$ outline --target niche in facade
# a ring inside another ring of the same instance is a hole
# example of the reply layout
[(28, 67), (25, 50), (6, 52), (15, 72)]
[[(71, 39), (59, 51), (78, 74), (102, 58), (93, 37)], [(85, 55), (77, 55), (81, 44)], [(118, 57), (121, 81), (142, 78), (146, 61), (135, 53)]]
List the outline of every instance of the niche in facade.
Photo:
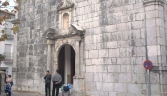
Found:
[(68, 29), (69, 27), (69, 14), (68, 13), (64, 13), (63, 16), (63, 29)]

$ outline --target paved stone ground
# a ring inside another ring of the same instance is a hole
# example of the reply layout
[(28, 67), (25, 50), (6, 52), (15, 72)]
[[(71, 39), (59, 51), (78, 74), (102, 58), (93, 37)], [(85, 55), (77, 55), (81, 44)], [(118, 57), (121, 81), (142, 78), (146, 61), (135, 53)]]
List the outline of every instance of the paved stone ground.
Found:
[[(44, 94), (34, 93), (23, 92), (13, 91), (13, 95), (11, 96), (46, 96)], [(3, 94), (1, 95), (0, 96), (5, 96), (7, 95)], [(59, 95), (60, 96), (62, 96), (61, 92)]]
[(15, 92), (14, 90), (13, 95), (14, 96), (45, 96), (43, 94), (33, 93), (21, 92)]
[[(19, 92), (13, 91), (13, 95), (11, 96), (45, 96), (43, 94), (33, 93), (23, 92)], [(4, 93), (2, 96), (6, 96)]]

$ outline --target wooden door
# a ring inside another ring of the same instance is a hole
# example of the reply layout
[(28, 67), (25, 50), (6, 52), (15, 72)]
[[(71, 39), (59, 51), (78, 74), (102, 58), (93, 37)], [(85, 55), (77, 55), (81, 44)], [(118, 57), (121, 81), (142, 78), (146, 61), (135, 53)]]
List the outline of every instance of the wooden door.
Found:
[(73, 77), (75, 74), (75, 52), (73, 48), (71, 46), (71, 84), (73, 84)]
[(65, 70), (64, 72), (65, 68), (65, 46), (63, 46), (60, 51), (58, 57), (58, 69), (59, 73), (62, 77), (62, 81), (64, 85), (64, 74)]

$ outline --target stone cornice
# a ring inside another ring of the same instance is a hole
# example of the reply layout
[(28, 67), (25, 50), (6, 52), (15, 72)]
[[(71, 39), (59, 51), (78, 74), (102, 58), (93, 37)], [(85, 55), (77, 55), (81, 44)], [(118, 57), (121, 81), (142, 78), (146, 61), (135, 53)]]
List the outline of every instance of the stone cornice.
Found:
[(156, 5), (160, 5), (163, 6), (165, 2), (165, 0), (144, 0), (143, 3), (144, 6)]
[(57, 35), (53, 38), (56, 39), (66, 38), (78, 36), (83, 36), (84, 34), (79, 33), (75, 33), (73, 34), (69, 34), (61, 35)]

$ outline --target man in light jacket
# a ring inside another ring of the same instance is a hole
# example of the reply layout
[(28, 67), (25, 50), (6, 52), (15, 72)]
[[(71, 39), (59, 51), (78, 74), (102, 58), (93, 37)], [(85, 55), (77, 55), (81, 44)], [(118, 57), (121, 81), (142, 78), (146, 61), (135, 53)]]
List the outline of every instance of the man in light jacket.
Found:
[(52, 96), (55, 96), (55, 88), (56, 90), (56, 96), (58, 96), (59, 92), (60, 83), (62, 82), (62, 77), (58, 72), (58, 70), (56, 70), (55, 74), (54, 74), (52, 79), (53, 83), (53, 85)]

